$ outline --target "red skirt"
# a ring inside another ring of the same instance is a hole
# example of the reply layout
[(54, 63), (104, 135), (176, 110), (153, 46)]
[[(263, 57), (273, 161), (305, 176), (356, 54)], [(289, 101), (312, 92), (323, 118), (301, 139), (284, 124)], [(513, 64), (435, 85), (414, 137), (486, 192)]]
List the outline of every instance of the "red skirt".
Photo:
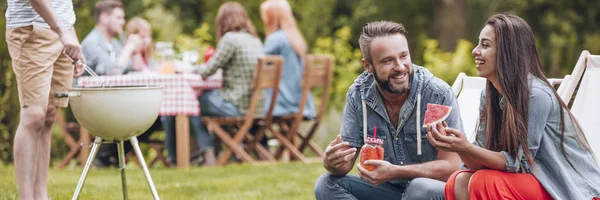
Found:
[(552, 200), (552, 198), (538, 181), (532, 174), (512, 173), (505, 172), (494, 170), (479, 170), (475, 172), (468, 170), (462, 170), (453, 173), (446, 184), (445, 189), (445, 196), (447, 200), (454, 200), (455, 198), (454, 192), (456, 176), (460, 173), (465, 172), (475, 173), (471, 177), (468, 188), (469, 194), (469, 199), (487, 200), (504, 199), (524, 199), (522, 200), (535, 199)]

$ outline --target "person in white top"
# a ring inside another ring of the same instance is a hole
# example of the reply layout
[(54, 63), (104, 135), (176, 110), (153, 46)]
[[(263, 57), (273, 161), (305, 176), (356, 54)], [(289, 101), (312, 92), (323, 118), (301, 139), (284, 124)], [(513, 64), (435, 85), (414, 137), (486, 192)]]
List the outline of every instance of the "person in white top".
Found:
[(67, 91), (72, 84), (73, 76), (80, 76), (83, 71), (82, 64), (86, 63), (81, 54), (81, 48), (73, 26), (76, 20), (71, 0), (9, 0), (6, 12), (6, 40), (17, 82), (20, 104), (20, 122), (17, 129), (14, 142), (14, 161), (18, 190), (20, 199), (48, 199), (47, 184), (48, 171), (50, 156), (51, 132), (58, 106), (66, 107), (68, 103), (68, 98), (54, 98), (52, 93), (60, 91)]

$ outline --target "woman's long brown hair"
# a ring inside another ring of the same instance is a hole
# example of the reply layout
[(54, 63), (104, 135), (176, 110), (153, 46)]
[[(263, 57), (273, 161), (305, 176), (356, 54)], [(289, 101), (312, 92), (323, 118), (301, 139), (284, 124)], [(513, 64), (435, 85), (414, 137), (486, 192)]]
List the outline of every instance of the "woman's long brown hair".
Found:
[[(152, 32), (150, 23), (144, 19), (138, 16), (134, 17), (127, 23), (126, 28), (126, 33), (128, 36), (132, 34), (139, 34), (142, 30), (146, 30), (150, 33), (150, 37), (152, 37)], [(152, 58), (153, 54), (153, 48), (151, 43), (144, 51), (142, 54), (143, 58), (146, 63), (149, 63)]]
[(235, 32), (246, 32), (252, 35), (257, 36), (255, 29), (245, 10), (242, 5), (236, 2), (226, 2), (219, 7), (218, 13), (215, 20), (216, 28), (216, 38), (218, 42), (222, 36), (228, 32), (232, 31)]
[[(497, 14), (492, 16), (487, 20), (487, 24), (493, 27), (496, 37), (497, 59), (496, 64), (499, 81), (504, 93), (504, 104), (500, 105), (501, 95), (488, 79), (486, 87), (485, 110), (481, 113), (480, 120), (486, 120), (485, 148), (495, 151), (506, 151), (512, 156), (516, 158), (519, 148), (522, 148), (526, 159), (530, 166), (534, 166), (534, 160), (528, 148), (528, 126), (530, 87), (528, 81), (528, 74), (535, 76), (544, 82), (548, 87), (552, 88), (542, 70), (542, 65), (535, 44), (535, 37), (530, 27), (524, 20), (517, 16), (505, 14)], [(566, 110), (576, 129), (576, 138), (590, 153), (591, 150), (581, 128), (565, 104), (553, 88), (554, 95), (561, 108), (560, 116), (561, 124), (561, 151), (573, 169), (575, 168), (567, 156), (564, 145), (565, 133), (565, 120), (564, 111)]]

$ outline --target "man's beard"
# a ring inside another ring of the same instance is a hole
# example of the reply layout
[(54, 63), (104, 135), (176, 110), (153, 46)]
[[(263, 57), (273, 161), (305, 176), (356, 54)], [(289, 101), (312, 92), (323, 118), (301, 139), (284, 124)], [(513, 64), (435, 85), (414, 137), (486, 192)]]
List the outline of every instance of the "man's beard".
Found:
[[(406, 85), (406, 87), (402, 87), (398, 89), (394, 89), (392, 84), (389, 80), (389, 77), (385, 80), (380, 79), (377, 74), (377, 72), (375, 69), (375, 67), (373, 67), (373, 74), (375, 79), (382, 89), (384, 89), (384, 90), (394, 94), (404, 94), (404, 93), (409, 91), (411, 84), (411, 77), (408, 78)], [(397, 74), (393, 74), (391, 77), (398, 75), (400, 73), (395, 73)], [(410, 73), (408, 73), (407, 76), (410, 76)]]

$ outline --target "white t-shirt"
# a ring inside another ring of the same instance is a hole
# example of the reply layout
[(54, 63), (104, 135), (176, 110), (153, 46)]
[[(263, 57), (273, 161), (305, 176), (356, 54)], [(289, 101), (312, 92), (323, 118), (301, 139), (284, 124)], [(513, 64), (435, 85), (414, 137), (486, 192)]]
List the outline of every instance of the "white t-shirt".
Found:
[[(7, 0), (7, 7), (5, 15), (6, 19), (6, 28), (12, 28), (28, 26), (32, 25), (41, 27), (50, 28), (50, 27), (44, 20), (32, 7), (29, 0)], [(52, 8), (60, 21), (59, 24), (68, 27), (66, 28), (71, 28), (75, 22), (76, 18), (73, 8), (72, 0), (50, 0)]]

